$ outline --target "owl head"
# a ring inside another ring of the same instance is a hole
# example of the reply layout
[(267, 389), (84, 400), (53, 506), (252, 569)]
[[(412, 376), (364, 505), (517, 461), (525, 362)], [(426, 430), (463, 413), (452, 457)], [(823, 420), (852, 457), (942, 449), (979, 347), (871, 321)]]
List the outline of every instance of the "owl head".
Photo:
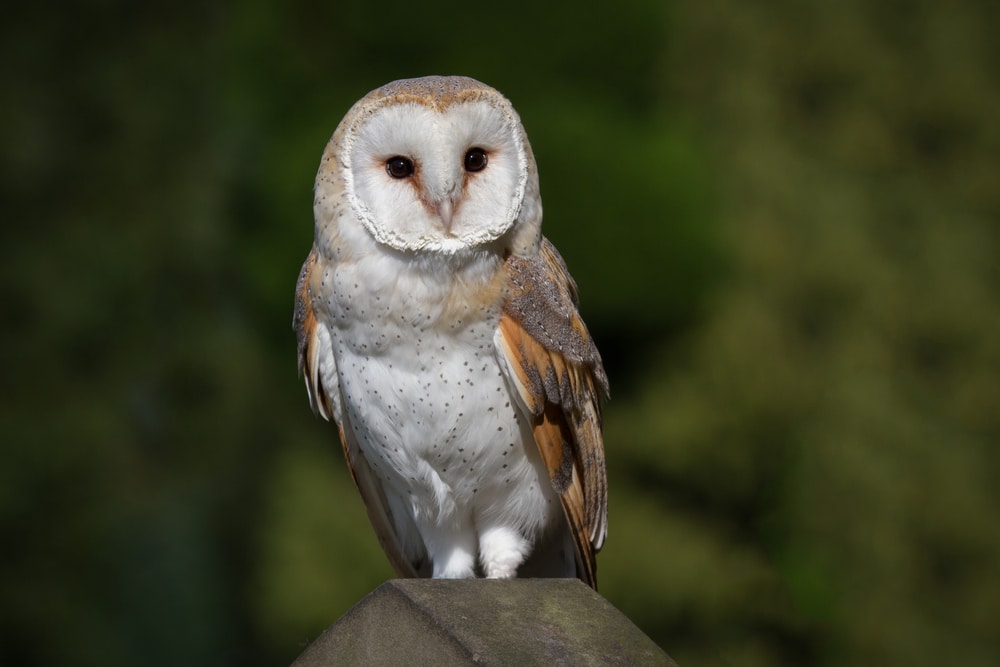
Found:
[(401, 252), (454, 255), (505, 239), (513, 251), (538, 243), (541, 209), (534, 158), (519, 118), (509, 101), (496, 90), (468, 77), (430, 77), (394, 81), (367, 94), (349, 110), (329, 142), (317, 177), (316, 200), (317, 222), (332, 218), (340, 226), (359, 222), (375, 242)]

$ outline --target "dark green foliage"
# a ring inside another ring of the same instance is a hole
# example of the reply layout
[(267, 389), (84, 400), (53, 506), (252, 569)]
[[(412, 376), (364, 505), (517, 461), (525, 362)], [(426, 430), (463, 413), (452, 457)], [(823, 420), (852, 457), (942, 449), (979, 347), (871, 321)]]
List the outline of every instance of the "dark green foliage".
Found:
[(5, 538), (0, 573), (0, 664), (286, 664), (327, 625), (390, 574), (342, 462), (333, 427), (312, 418), (295, 369), (291, 289), (312, 237), (311, 186), (322, 148), (350, 103), (389, 79), (433, 73), (473, 75), (505, 91), (521, 114), (539, 161), (548, 233), (580, 283), (583, 311), (606, 358), (614, 399), (605, 411), (611, 488), (610, 536), (600, 562), (601, 592), (684, 665), (994, 664), (1000, 660), (1000, 493), (1000, 109), (999, 13), (990, 3), (747, 3), (713, 0), (700, 3), (618, 3), (613, 11), (448, 2), (432, 13), (419, 3), (289, 5), (255, 2), (200, 7), (106, 2), (49, 10), (29, 3), (7, 9), (0, 30), (3, 237), (0, 241), (0, 516)]

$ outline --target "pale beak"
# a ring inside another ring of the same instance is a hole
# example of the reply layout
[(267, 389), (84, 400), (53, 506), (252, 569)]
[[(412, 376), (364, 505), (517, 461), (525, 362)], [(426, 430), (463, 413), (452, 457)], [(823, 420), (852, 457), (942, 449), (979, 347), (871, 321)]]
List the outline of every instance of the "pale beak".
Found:
[(453, 202), (451, 198), (444, 198), (436, 204), (436, 211), (441, 221), (446, 232), (450, 232), (452, 221), (454, 206)]

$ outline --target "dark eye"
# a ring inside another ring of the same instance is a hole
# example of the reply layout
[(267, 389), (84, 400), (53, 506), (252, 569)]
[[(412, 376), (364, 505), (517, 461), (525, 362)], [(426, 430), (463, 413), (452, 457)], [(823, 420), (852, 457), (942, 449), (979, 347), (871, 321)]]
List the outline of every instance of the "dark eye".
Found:
[(401, 156), (395, 156), (390, 158), (386, 162), (386, 170), (391, 177), (397, 179), (403, 179), (411, 176), (414, 172), (413, 162), (409, 159)]
[(464, 167), (467, 172), (478, 172), (482, 170), (486, 167), (488, 160), (486, 152), (480, 148), (472, 148), (467, 151), (464, 160)]

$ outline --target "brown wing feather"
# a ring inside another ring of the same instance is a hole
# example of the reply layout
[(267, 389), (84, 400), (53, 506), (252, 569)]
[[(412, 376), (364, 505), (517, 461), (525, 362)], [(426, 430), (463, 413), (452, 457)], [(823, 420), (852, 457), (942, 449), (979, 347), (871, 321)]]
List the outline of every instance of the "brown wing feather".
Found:
[(572, 434), (568, 433), (567, 425), (558, 406), (550, 402), (532, 429), (535, 439), (552, 480), (553, 486), (560, 495), (565, 514), (570, 526), (578, 561), (580, 578), (596, 590), (596, 573), (595, 550), (585, 526), (591, 525), (586, 516), (587, 503), (571, 443)]
[[(345, 423), (346, 416), (341, 416), (338, 428), (342, 448), (349, 470), (361, 497), (378, 540), (398, 576), (405, 577), (417, 577), (419, 564), (412, 562), (404, 553), (380, 482), (371, 469), (357, 444), (349, 425)], [(311, 280), (312, 272), (318, 260), (314, 248), (303, 265), (297, 283), (293, 327), (297, 335), (299, 371), (304, 377), (311, 406), (315, 412), (328, 421), (334, 414), (330, 398), (320, 375), (321, 354), (327, 353), (318, 335), (320, 329), (312, 301)]]
[(332, 406), (319, 375), (320, 366), (319, 357), (321, 347), (317, 338), (317, 318), (313, 307), (310, 287), (312, 271), (317, 260), (315, 247), (310, 253), (302, 266), (296, 287), (295, 306), (293, 317), (293, 328), (297, 335), (298, 365), (299, 373), (303, 376), (311, 406), (314, 412), (329, 420), (332, 413)]
[(608, 383), (598, 352), (578, 312), (575, 285), (556, 249), (545, 238), (536, 257), (509, 257), (504, 266), (510, 280), (510, 291), (502, 313), (498, 333), (499, 351), (505, 357), (511, 380), (532, 416), (535, 439), (555, 490), (559, 493), (576, 548), (580, 578), (596, 589), (596, 554), (602, 546), (606, 533), (607, 485), (601, 422), (601, 400), (608, 395)]

